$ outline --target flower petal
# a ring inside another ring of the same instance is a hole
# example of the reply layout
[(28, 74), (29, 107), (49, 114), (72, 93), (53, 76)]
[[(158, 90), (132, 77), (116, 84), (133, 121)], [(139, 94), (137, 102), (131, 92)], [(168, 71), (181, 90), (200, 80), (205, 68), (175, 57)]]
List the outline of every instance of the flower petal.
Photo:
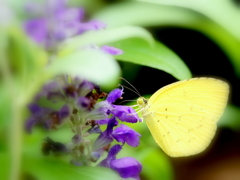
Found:
[(94, 151), (98, 150), (111, 143), (113, 140), (114, 139), (112, 135), (113, 129), (113, 127), (117, 125), (118, 122), (116, 121), (115, 117), (113, 117), (109, 120), (108, 125), (105, 131), (101, 133), (97, 139), (94, 143), (92, 149)]
[(45, 19), (41, 18), (37, 19), (29, 20), (25, 23), (24, 27), (25, 26), (24, 28), (27, 34), (36, 42), (40, 44), (44, 44), (43, 43), (46, 39), (48, 34), (47, 23), (47, 21)]
[(140, 119), (133, 108), (126, 106), (117, 105), (113, 105), (114, 108), (115, 109), (111, 111), (112, 114), (120, 119), (121, 121), (126, 122), (135, 123), (142, 120), (140, 120)]
[(133, 147), (137, 147), (139, 144), (139, 138), (141, 135), (129, 127), (125, 125), (121, 124), (119, 128), (114, 129), (113, 133), (112, 133), (114, 138), (119, 142), (125, 143), (125, 142), (129, 145)]
[(98, 166), (106, 167), (110, 168), (110, 162), (115, 159), (116, 159), (116, 155), (119, 153), (122, 148), (120, 145), (117, 144), (115, 145), (109, 150), (108, 155), (107, 157), (98, 164)]
[(101, 47), (101, 50), (109, 54), (114, 55), (118, 55), (123, 54), (123, 51), (120, 49), (110, 46), (105, 45)]
[(90, 108), (91, 103), (90, 99), (89, 99), (85, 97), (79, 97), (76, 102), (79, 107), (84, 110), (86, 110)]
[(142, 170), (142, 166), (138, 161), (131, 157), (123, 157), (125, 158), (117, 159), (110, 161), (110, 165), (111, 169), (115, 170), (116, 171), (120, 174), (121, 177), (126, 178), (132, 178), (139, 179), (139, 174)]
[(108, 103), (112, 104), (113, 103), (122, 96), (123, 92), (123, 90), (117, 88), (117, 89), (112, 90), (109, 94), (106, 100)]
[(64, 105), (60, 110), (58, 113), (60, 120), (62, 120), (70, 115), (70, 109), (68, 105)]

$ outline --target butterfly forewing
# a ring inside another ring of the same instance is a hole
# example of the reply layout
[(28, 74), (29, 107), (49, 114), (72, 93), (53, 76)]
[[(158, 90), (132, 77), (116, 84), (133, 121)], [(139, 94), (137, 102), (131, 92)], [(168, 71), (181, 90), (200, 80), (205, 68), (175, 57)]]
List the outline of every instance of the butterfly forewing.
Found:
[(177, 82), (164, 87), (151, 96), (143, 112), (143, 116), (155, 140), (164, 151), (169, 155), (174, 157), (191, 155), (196, 154), (204, 150), (208, 146), (216, 131), (216, 123), (222, 114), (227, 102), (229, 90), (228, 84), (219, 80), (211, 78), (193, 78), (191, 79)]

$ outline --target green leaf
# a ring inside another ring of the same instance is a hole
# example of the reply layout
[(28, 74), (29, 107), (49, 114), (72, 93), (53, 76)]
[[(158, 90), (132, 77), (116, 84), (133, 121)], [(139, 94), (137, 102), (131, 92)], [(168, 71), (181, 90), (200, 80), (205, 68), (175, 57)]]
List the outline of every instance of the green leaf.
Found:
[(124, 54), (115, 57), (119, 60), (122, 61), (129, 62), (162, 70), (170, 74), (176, 78), (180, 80), (191, 78), (191, 74), (189, 69), (188, 68), (180, 58), (172, 51), (160, 42), (155, 42), (155, 46), (151, 46), (146, 42), (140, 39), (134, 38), (136, 39), (130, 39), (124, 40), (117, 42), (109, 44), (112, 45), (123, 50)]
[(216, 23), (223, 27), (229, 32), (239, 40), (240, 40), (240, 33), (239, 35), (240, 27), (240, 23), (235, 23), (240, 21), (239, 20), (240, 16), (240, 12), (239, 10), (234, 4), (232, 1), (222, 0), (213, 1), (205, 0), (194, 0), (196, 1), (188, 0), (180, 0), (182, 1), (176, 0), (134, 0), (137, 1), (148, 2), (150, 3), (163, 5), (176, 6), (185, 8), (193, 10), (206, 16), (213, 21), (218, 22)]
[(63, 57), (56, 58), (54, 62), (46, 69), (46, 71), (50, 76), (54, 76), (62, 74), (66, 74), (74, 76), (77, 75), (79, 76), (87, 79), (102, 86), (107, 87), (115, 85), (120, 75), (120, 68), (118, 64), (113, 57), (109, 55), (98, 50), (94, 50), (88, 49), (89, 50), (76, 51), (70, 54)]
[(33, 77), (46, 65), (47, 61), (47, 56), (45, 52), (28, 39), (26, 35), (24, 34), (20, 28), (16, 27), (8, 27), (10, 28), (6, 29), (4, 35), (5, 35), (4, 40), (5, 38), (4, 50), (3, 50), (5, 54), (7, 63), (8, 63), (8, 68), (12, 76), (16, 83), (22, 86), (28, 86), (31, 82)]
[(9, 153), (3, 152), (0, 151), (0, 161), (1, 167), (0, 169), (1, 179), (9, 179), (10, 165), (10, 157)]
[(161, 27), (171, 26), (192, 29), (201, 32), (214, 41), (226, 54), (232, 62), (236, 72), (240, 77), (240, 53), (239, 49), (240, 45), (240, 37), (239, 33), (240, 29), (240, 24), (238, 20), (240, 16), (240, 11), (232, 4), (232, 1), (220, 0), (220, 2), (216, 1), (211, 1), (206, 0), (202, 1), (176, 0), (150, 0), (154, 3), (126, 1), (109, 6), (96, 13), (93, 19), (98, 19), (106, 23), (111, 27), (117, 27), (131, 24), (133, 25)]
[(153, 44), (154, 40), (150, 33), (144, 29), (140, 27), (132, 26), (125, 26), (123, 27), (113, 28), (97, 31), (90, 31), (81, 35), (77, 36), (72, 37), (74, 38), (69, 39), (63, 43), (63, 48), (59, 54), (62, 55), (69, 54), (69, 53), (87, 45), (106, 45), (109, 43), (133, 37), (137, 37), (145, 40), (151, 44)]
[(9, 97), (10, 95), (8, 92), (8, 91), (5, 86), (2, 85), (2, 83), (0, 83), (0, 100), (1, 98), (0, 105), (0, 133), (2, 129), (2, 128), (6, 128), (7, 123), (10, 121), (11, 117), (11, 98)]
[(63, 180), (74, 180), (79, 179), (94, 180), (115, 179), (117, 180), (120, 179), (119, 175), (115, 172), (108, 168), (100, 167), (87, 167), (75, 166), (68, 163), (69, 162), (64, 162), (55, 158), (54, 159), (49, 157), (25, 157), (23, 163), (23, 167), (22, 169), (23, 175), (30, 175), (40, 180), (50, 180), (54, 179)]

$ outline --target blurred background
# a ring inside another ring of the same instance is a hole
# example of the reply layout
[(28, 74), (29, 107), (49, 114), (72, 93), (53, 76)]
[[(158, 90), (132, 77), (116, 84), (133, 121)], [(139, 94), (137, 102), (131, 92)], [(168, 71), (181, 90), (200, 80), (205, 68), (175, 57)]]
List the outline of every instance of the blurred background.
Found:
[[(191, 72), (193, 77), (214, 77), (225, 80), (230, 84), (231, 90), (229, 102), (223, 117), (219, 120), (217, 133), (209, 147), (203, 152), (194, 156), (179, 158), (172, 158), (163, 153), (154, 141), (145, 123), (130, 126), (142, 135), (140, 146), (136, 148), (127, 148), (123, 150), (119, 156), (132, 156), (142, 163), (143, 167), (143, 171), (140, 175), (142, 180), (154, 179), (169, 180), (240, 180), (240, 108), (240, 88), (239, 84), (240, 80), (240, 1), (236, 0), (220, 0), (216, 1), (200, 0), (112, 0), (68, 0), (69, 6), (85, 8), (85, 19), (95, 19), (100, 20), (106, 23), (108, 28), (115, 28), (130, 25), (142, 27), (146, 29), (153, 37), (157, 41), (162, 43), (170, 49), (184, 62)], [(120, 76), (126, 79), (143, 95), (148, 97), (162, 87), (181, 79), (172, 73), (135, 62), (116, 56), (117, 61), (121, 69)], [(12, 26), (22, 29), (22, 24), (31, 16), (23, 10), (28, 1), (9, 0), (0, 2), (0, 21), (2, 29), (7, 29), (6, 27)], [(7, 91), (1, 88), (1, 108), (0, 151), (4, 152), (6, 144), (11, 143), (5, 139), (6, 134), (13, 135), (4, 128), (10, 126), (10, 121), (5, 119), (10, 119), (14, 116), (11, 104), (15, 102), (13, 97), (10, 101), (5, 93)], [(132, 92), (125, 89), (124, 99), (131, 100), (138, 97)], [(43, 82), (40, 82), (36, 87), (31, 96), (26, 97), (26, 104), (30, 101)], [(111, 87), (115, 87), (119, 83), (116, 79), (106, 86), (105, 90), (109, 91)], [(23, 112), (21, 124), (28, 115), (26, 108), (22, 107)], [(1, 47), (4, 45), (4, 31), (0, 31)], [(0, 68), (2, 72), (0, 77), (3, 87), (5, 82), (3, 73), (4, 69)], [(14, 47), (10, 47), (10, 53), (15, 54), (19, 50)], [(4, 58), (2, 55), (0, 61), (0, 66), (4, 67)], [(20, 44), (24, 42), (24, 38), (18, 40)], [(36, 66), (43, 66), (40, 60)], [(117, 43), (113, 41), (111, 43), (117, 47)], [(4, 159), (5, 154), (3, 152), (1, 157)], [(125, 82), (119, 82), (122, 84), (128, 86)], [(32, 179), (26, 176), (22, 179)], [(10, 62), (15, 65), (19, 63), (14, 62)], [(7, 50), (2, 48), (1, 52)], [(17, 61), (16, 57), (13, 61)], [(30, 141), (34, 141), (33, 137)], [(31, 149), (22, 151), (30, 151)]]

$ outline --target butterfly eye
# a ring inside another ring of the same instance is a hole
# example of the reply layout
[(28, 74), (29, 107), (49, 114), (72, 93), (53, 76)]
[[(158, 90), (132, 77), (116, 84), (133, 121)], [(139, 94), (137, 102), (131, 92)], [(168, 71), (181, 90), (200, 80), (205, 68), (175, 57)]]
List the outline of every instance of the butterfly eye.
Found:
[(148, 100), (144, 98), (143, 99), (144, 103), (147, 104)]

